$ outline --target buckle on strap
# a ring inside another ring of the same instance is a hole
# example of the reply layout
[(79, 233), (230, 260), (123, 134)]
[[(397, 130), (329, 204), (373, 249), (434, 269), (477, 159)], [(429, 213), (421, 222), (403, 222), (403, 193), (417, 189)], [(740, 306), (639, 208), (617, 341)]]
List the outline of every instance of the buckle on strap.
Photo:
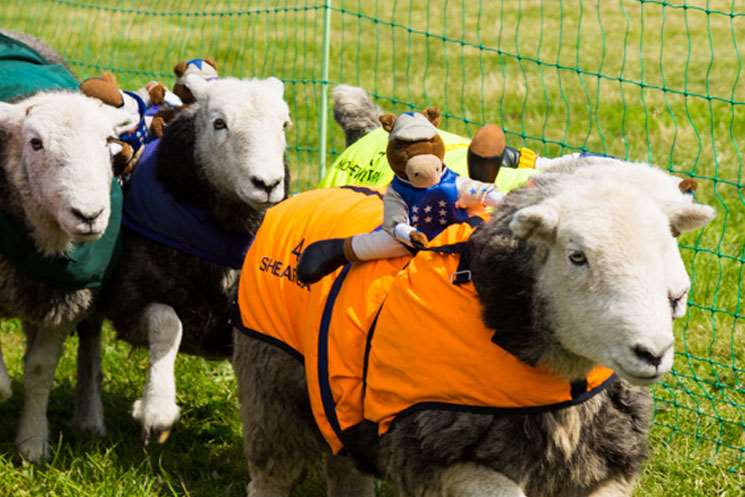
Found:
[(472, 280), (472, 273), (470, 269), (459, 269), (452, 273), (450, 279), (452, 284), (458, 285), (466, 283)]

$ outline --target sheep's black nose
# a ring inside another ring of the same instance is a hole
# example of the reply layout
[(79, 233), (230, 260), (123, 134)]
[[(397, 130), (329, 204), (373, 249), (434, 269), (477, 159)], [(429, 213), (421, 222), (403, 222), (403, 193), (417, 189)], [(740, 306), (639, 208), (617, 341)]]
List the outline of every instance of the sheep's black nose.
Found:
[(655, 367), (658, 367), (662, 360), (663, 354), (656, 355), (651, 352), (647, 349), (641, 346), (637, 345), (632, 348), (635, 355), (641, 360)]
[(103, 213), (104, 209), (102, 208), (95, 212), (91, 212), (85, 213), (75, 208), (72, 208), (71, 211), (73, 215), (81, 221), (86, 223), (91, 224)]
[(275, 182), (269, 183), (265, 182), (264, 180), (256, 176), (252, 176), (251, 179), (252, 184), (257, 188), (264, 190), (268, 195), (281, 183), (281, 178), (274, 181)]

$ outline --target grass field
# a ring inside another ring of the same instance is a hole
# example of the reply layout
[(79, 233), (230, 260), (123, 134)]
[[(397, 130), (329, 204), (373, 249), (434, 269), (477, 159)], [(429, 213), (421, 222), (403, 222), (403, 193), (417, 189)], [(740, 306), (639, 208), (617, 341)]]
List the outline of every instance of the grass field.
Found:
[[(526, 145), (549, 155), (583, 148), (656, 164), (699, 179), (698, 199), (716, 207), (720, 216), (705, 231), (682, 238), (681, 245), (693, 282), (689, 314), (677, 325), (678, 347), (675, 372), (654, 389), (657, 411), (651, 455), (636, 496), (742, 497), (745, 493), (745, 202), (743, 195), (743, 153), (745, 143), (745, 7), (741, 2), (720, 0), (496, 1), (334, 0), (331, 14), (329, 84), (352, 83), (372, 91), (383, 108), (397, 111), (434, 104), (445, 111), (444, 129), (468, 135), (482, 122), (502, 122), (512, 145)], [(214, 56), (223, 75), (278, 76), (285, 80), (294, 123), (289, 135), (295, 192), (312, 186), (319, 176), (319, 109), (322, 90), (323, 2), (282, 0), (257, 2), (166, 0), (156, 2), (100, 0), (4, 0), (0, 5), (0, 26), (39, 35), (61, 51), (80, 78), (112, 69), (125, 87), (137, 87), (153, 77), (171, 83), (171, 68), (178, 60), (204, 55)], [(180, 357), (177, 364), (181, 421), (166, 445), (142, 447), (137, 424), (127, 414), (144, 381), (147, 354), (106, 338), (104, 398), (110, 435), (104, 440), (79, 440), (67, 427), (74, 397), (74, 339), (60, 367), (50, 407), (55, 456), (47, 467), (24, 466), (15, 459), (12, 442), (22, 398), (21, 375), (22, 338), (15, 321), (0, 322), (2, 344), (14, 379), (15, 398), (0, 405), (0, 496), (156, 495), (243, 496), (246, 478), (234, 384), (230, 365)], [(324, 490), (318, 479), (310, 479), (295, 495), (319, 496)], [(330, 121), (329, 145), (332, 153), (344, 147), (341, 131)]]

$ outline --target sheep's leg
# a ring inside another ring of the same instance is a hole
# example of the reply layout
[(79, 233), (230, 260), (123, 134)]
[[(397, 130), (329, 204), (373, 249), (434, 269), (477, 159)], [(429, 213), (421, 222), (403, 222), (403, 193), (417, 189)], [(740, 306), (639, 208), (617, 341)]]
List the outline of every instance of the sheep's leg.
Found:
[(248, 488), (248, 497), (287, 497), (302, 477), (309, 461), (319, 461), (321, 452), (313, 427), (302, 365), (277, 348), (236, 332), (234, 336), (234, 355), (232, 363), (236, 376), (243, 429), (245, 454), (251, 479)]
[(527, 497), (518, 484), (503, 474), (486, 467), (469, 463), (465, 463), (452, 466), (443, 471), (440, 477), (441, 491), (442, 497)]
[(284, 465), (280, 468), (274, 468), (274, 471), (266, 471), (260, 468), (249, 460), (248, 466), (251, 480), (247, 487), (247, 497), (288, 497), (293, 487), (296, 485), (302, 474), (301, 468), (293, 467), (290, 465)]
[(59, 329), (50, 329), (40, 328), (24, 322), (23, 327), (27, 337), (27, 348), (24, 367), (24, 379), (25, 393), (24, 406), (16, 439), (16, 445), (22, 457), (33, 462), (39, 461), (48, 456), (48, 432), (47, 409), (49, 395), (53, 384), (55, 372), (63, 347), (67, 332)]
[(176, 391), (174, 370), (176, 358), (182, 336), (182, 324), (175, 310), (167, 305), (154, 303), (147, 306), (143, 314), (142, 325), (147, 333), (149, 341), (150, 367), (147, 381), (142, 397), (135, 402), (133, 408), (133, 417), (143, 424), (143, 436), (146, 444), (153, 437), (163, 444), (170, 434), (170, 430), (179, 417), (180, 411), (176, 403)]
[(74, 429), (82, 433), (88, 433), (94, 435), (102, 436), (106, 434), (101, 396), (101, 383), (102, 379), (101, 364), (101, 331), (103, 319), (97, 316), (85, 320), (78, 325), (77, 329), (79, 338), (77, 364), (76, 407), (72, 422)]
[(5, 364), (4, 359), (1, 347), (0, 350), (0, 402), (9, 399), (12, 395), (11, 381)]
[(353, 462), (350, 458), (341, 456), (335, 456), (329, 454), (326, 458), (327, 496), (331, 497), (357, 496), (362, 497), (374, 497), (375, 493), (374, 484), (374, 478), (368, 475), (363, 474), (355, 467)]

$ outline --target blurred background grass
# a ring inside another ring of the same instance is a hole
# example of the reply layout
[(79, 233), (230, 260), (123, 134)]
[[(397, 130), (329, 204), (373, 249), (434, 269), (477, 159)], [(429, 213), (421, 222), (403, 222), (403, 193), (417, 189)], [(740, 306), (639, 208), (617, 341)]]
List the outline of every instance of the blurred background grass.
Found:
[[(444, 129), (469, 136), (483, 122), (501, 123), (512, 146), (526, 145), (548, 156), (583, 149), (656, 164), (699, 181), (698, 200), (715, 206), (720, 215), (706, 230), (682, 238), (681, 245), (693, 282), (688, 315), (676, 327), (678, 341), (675, 371), (655, 388), (656, 418), (650, 458), (637, 496), (745, 496), (745, 422), (743, 274), (745, 259), (745, 199), (743, 195), (743, 154), (745, 123), (745, 5), (733, 0), (472, 1), (334, 0), (331, 5), (329, 82), (322, 79), (324, 1), (80, 0), (4, 0), (0, 5), (0, 26), (37, 35), (62, 52), (80, 78), (112, 70), (125, 88), (135, 88), (154, 78), (172, 85), (172, 68), (179, 60), (208, 55), (217, 59), (220, 74), (245, 77), (278, 76), (285, 81), (294, 124), (288, 135), (294, 191), (310, 188), (319, 178), (320, 95), (336, 83), (356, 84), (370, 91), (383, 108), (396, 112), (435, 104), (445, 112)], [(110, 437), (102, 441), (77, 441), (64, 425), (72, 410), (74, 367), (70, 353), (61, 367), (50, 410), (53, 432), (61, 437), (50, 468), (14, 467), (12, 441), (20, 405), (20, 383), (14, 400), (1, 405), (0, 495), (166, 495), (242, 495), (246, 481), (233, 381), (228, 365), (183, 357), (178, 359), (179, 401), (184, 410), (181, 423), (166, 447), (141, 448), (137, 427), (127, 414), (143, 383), (147, 354), (110, 341), (106, 348), (105, 391)], [(16, 322), (4, 322), (1, 337), (15, 379), (19, 382), (21, 341)], [(343, 136), (328, 114), (330, 159), (343, 148)], [(311, 479), (297, 495), (321, 495), (321, 484)]]

